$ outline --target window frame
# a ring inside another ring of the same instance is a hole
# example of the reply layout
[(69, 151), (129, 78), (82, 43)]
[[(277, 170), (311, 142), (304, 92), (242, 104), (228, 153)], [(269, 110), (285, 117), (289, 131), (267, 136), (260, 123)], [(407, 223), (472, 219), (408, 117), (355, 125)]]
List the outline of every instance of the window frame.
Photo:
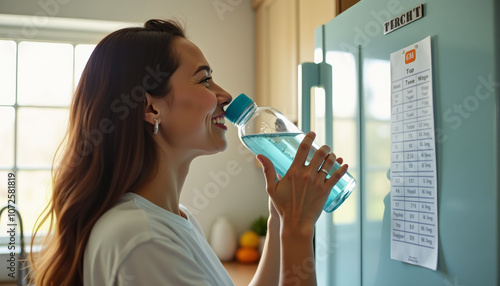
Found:
[[(81, 44), (86, 44), (95, 45), (106, 35), (121, 28), (134, 26), (139, 27), (143, 25), (139, 23), (98, 20), (65, 18), (31, 15), (14, 15), (0, 14), (0, 40), (15, 41), (16, 49), (16, 73), (18, 68), (18, 58), (19, 44), (24, 41), (37, 42), (59, 43), (70, 44), (73, 49), (73, 92), (77, 83), (75, 76), (75, 51), (77, 46)], [(18, 79), (16, 75), (16, 87), (15, 95), (13, 104), (0, 104), (1, 107), (10, 107), (14, 108), (14, 132), (13, 165), (8, 167), (0, 167), (0, 172), (14, 173), (17, 179), (18, 171), (51, 171), (53, 166), (44, 167), (40, 166), (29, 168), (19, 168), (17, 155), (18, 137), (18, 114), (19, 108), (44, 108), (69, 109), (69, 105), (18, 105), (18, 88), (17, 90)], [(2, 233), (0, 236), (0, 254), (9, 252), (7, 246), (10, 238)], [(24, 238), (26, 250), (29, 253), (29, 243), (31, 240), (31, 229), (24, 229)], [(5, 221), (6, 211), (2, 213), (2, 221)], [(18, 225), (16, 236), (21, 232)], [(1, 182), (7, 182), (7, 178), (2, 178)], [(16, 200), (19, 199), (19, 193), (16, 192)], [(2, 206), (8, 202), (0, 202)], [(16, 239), (17, 246), (21, 242)]]

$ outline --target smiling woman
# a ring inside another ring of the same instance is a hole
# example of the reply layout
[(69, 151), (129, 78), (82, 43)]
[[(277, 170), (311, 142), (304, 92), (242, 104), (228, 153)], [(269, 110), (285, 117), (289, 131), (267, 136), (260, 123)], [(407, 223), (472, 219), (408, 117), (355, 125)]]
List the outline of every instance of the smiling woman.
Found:
[(181, 64), (171, 78), (171, 97), (167, 100), (152, 97), (147, 95), (146, 120), (153, 124), (153, 118), (158, 118), (160, 126), (159, 138), (158, 142), (161, 149), (183, 148), (187, 151), (183, 156), (189, 156), (191, 160), (200, 155), (212, 154), (224, 150), (227, 144), (224, 134), (227, 129), (225, 125), (211, 123), (213, 119), (223, 117), (224, 113), (222, 106), (227, 105), (231, 100), (231, 96), (213, 81), (210, 68), (208, 62), (199, 48), (188, 40), (179, 37), (174, 40), (173, 46)]
[[(52, 154), (59, 144), (68, 124), (68, 106), (43, 106), (19, 106), (15, 109), (16, 72), (17, 50), (20, 42), (59, 44), (69, 44), (73, 47), (75, 78), (70, 79), (75, 85), (67, 93), (66, 104), (70, 103), (81, 73), (90, 54), (80, 62), (87, 44), (94, 45), (107, 34), (124, 27), (139, 27), (154, 14), (160, 17), (174, 17), (189, 26), (190, 39), (201, 47), (215, 73), (216, 81), (229, 90), (245, 90), (251, 94), (253, 87), (253, 38), (245, 36), (253, 32), (253, 14), (250, 5), (243, 4), (224, 14), (224, 21), (218, 18), (211, 1), (195, 1), (198, 9), (193, 9), (193, 1), (150, 1), (147, 5), (137, 2), (130, 5), (118, 5), (113, 1), (90, 0), (89, 2), (70, 1), (65, 5), (59, 6), (58, 14), (45, 18), (39, 17), (39, 2), (21, 3), (15, 1), (1, 4), (0, 25), (0, 38), (5, 41), (12, 50), (8, 53), (0, 52), (0, 103), (0, 134), (0, 178), (6, 178), (8, 173), (14, 171), (19, 179), (19, 194), (18, 201), (25, 225), (26, 241), (29, 241), (35, 221), (46, 205), (52, 193), (51, 170)], [(243, 230), (252, 216), (266, 212), (267, 197), (262, 188), (264, 181), (260, 169), (247, 159), (247, 154), (240, 151), (235, 131), (228, 126), (228, 148), (215, 159), (211, 156), (205, 156), (195, 160), (190, 169), (192, 175), (186, 178), (182, 200), (187, 205), (197, 205), (197, 189), (210, 188), (214, 182), (210, 173), (226, 172), (226, 167), (237, 163), (241, 170), (237, 176), (230, 173), (232, 179), (220, 186), (220, 194), (216, 199), (208, 197), (208, 207), (195, 209), (194, 213), (205, 233), (209, 234), (210, 226), (223, 208), (235, 200), (243, 198), (247, 204), (241, 207), (231, 207), (224, 210), (229, 212), (238, 232)], [(101, 140), (100, 134), (106, 134), (112, 127), (106, 119), (100, 128), (89, 130), (88, 141), (81, 143), (81, 147), (91, 146)], [(22, 157), (30, 159), (19, 152), (28, 152), (37, 156), (32, 159), (47, 158), (42, 165), (22, 167), (14, 162)], [(148, 84), (154, 85), (163, 75), (155, 64), (146, 72), (150, 77), (145, 78)], [(117, 107), (121, 109), (119, 115), (124, 116), (124, 109), (130, 109), (129, 103), (135, 103), (130, 92), (129, 101), (120, 99)], [(7, 190), (0, 183), (0, 203), (7, 202)], [(4, 243), (5, 228), (1, 227), (0, 235), (0, 252), (6, 249)], [(213, 30), (225, 36), (214, 41), (207, 30)], [(57, 77), (43, 83), (57, 89)], [(35, 111), (35, 107), (41, 112), (20, 114), (15, 110)], [(5, 270), (0, 269), (0, 281), (6, 280)], [(238, 59), (238, 66), (234, 65), (225, 58)], [(36, 238), (43, 238), (46, 231), (42, 228)], [(39, 73), (56, 66), (54, 61)], [(20, 140), (21, 132), (28, 137), (28, 141)], [(16, 121), (22, 121), (22, 131)], [(41, 247), (34, 248), (35, 254)], [(37, 99), (50, 96), (45, 94)], [(44, 0), (43, 2), (62, 2)], [(41, 58), (46, 54), (38, 53)], [(256, 185), (259, 191), (254, 193)], [(42, 141), (51, 140), (50, 144)], [(234, 46), (235, 37), (238, 43)], [(244, 187), (238, 187), (243, 182)]]
[[(152, 126), (144, 121), (145, 104), (141, 102), (129, 109), (129, 115), (120, 118), (111, 108), (111, 103), (125, 94), (129, 94), (140, 86), (150, 97), (163, 97), (169, 92), (169, 77), (178, 67), (178, 58), (171, 51), (170, 44), (174, 35), (183, 37), (183, 32), (175, 25), (152, 21), (144, 28), (132, 28), (117, 32), (106, 38), (99, 44), (92, 54), (80, 80), (70, 112), (70, 126), (66, 147), (63, 152), (59, 166), (55, 173), (54, 188), (47, 215), (44, 220), (52, 220), (53, 216), (57, 217), (57, 223), (51, 230), (51, 234), (46, 246), (34, 262), (35, 280), (37, 285), (82, 285), (83, 255), (92, 227), (100, 216), (119, 200), (122, 194), (142, 184), (156, 171), (157, 165), (154, 159), (158, 152), (152, 136)], [(142, 86), (148, 67), (153, 68), (157, 66), (168, 76), (154, 86)], [(108, 119), (113, 121), (113, 129), (109, 128), (102, 134), (96, 135), (104, 120), (109, 123)], [(144, 41), (152, 41), (152, 45), (143, 45)], [(128, 49), (122, 49), (118, 42), (126, 45)], [(144, 150), (132, 154), (131, 150)], [(135, 59), (129, 61), (122, 59)]]
[[(54, 174), (54, 184), (50, 203), (40, 225), (48, 221), (51, 227), (40, 255), (32, 256), (35, 285), (79, 286), (83, 285), (234, 285), (228, 273), (208, 243), (198, 222), (188, 209), (179, 203), (181, 192), (192, 162), (196, 157), (217, 153), (226, 149), (225, 107), (233, 98), (213, 80), (210, 66), (204, 55), (197, 46), (185, 38), (183, 29), (174, 21), (149, 20), (143, 26), (118, 30), (105, 37), (94, 49), (84, 70), (71, 104), (66, 147), (61, 152), (59, 165)], [(328, 180), (319, 169), (332, 167), (336, 157), (326, 145), (318, 149), (307, 165), (306, 159), (315, 136), (312, 132), (305, 136), (288, 172), (278, 180), (273, 164), (263, 155), (257, 157), (262, 165), (270, 198), (269, 207), (268, 235), (259, 267), (252, 281), (252, 285), (276, 285), (293, 281), (305, 285), (316, 285), (312, 239), (314, 226), (322, 210), (331, 189), (348, 168), (342, 165)], [(117, 112), (117, 104), (125, 104), (127, 111)], [(156, 81), (152, 81), (151, 69), (156, 71)], [(301, 272), (296, 274), (297, 264)]]

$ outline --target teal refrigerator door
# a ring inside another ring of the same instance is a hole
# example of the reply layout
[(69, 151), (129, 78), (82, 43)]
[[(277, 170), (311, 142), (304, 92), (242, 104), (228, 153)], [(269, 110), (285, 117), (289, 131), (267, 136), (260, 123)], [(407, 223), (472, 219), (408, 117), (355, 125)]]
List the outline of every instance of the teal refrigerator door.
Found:
[[(318, 144), (325, 144), (330, 146), (337, 156), (342, 157), (345, 163), (349, 163), (349, 172), (358, 181), (355, 189), (343, 204), (333, 213), (323, 213), (316, 224), (315, 243), (316, 265), (318, 285), (360, 285), (361, 281), (361, 214), (360, 180), (360, 149), (355, 146), (360, 146), (360, 126), (358, 106), (358, 94), (359, 72), (357, 68), (358, 58), (357, 54), (342, 55), (334, 67), (325, 61), (324, 40), (324, 25), (316, 30), (315, 38), (316, 42), (315, 63), (304, 63), (299, 66), (300, 127), (305, 131), (314, 130), (317, 134), (316, 140)], [(339, 66), (343, 66), (341, 74), (336, 70)], [(337, 130), (343, 130), (341, 135)]]
[[(324, 99), (313, 97), (312, 110), (318, 100), (326, 110), (331, 109), (333, 120), (328, 123), (324, 113), (315, 111), (309, 123), (316, 121), (332, 134), (325, 140), (339, 156), (344, 157), (357, 181), (356, 189), (343, 205), (332, 214), (324, 214), (317, 225), (316, 240), (317, 270), (319, 285), (407, 286), (438, 285), (500, 285), (499, 210), (499, 78), (499, 4), (493, 0), (469, 1), (401, 1), (366, 0), (360, 2), (325, 25), (316, 29), (316, 44), (320, 61), (331, 66), (332, 81), (318, 80), (318, 86), (330, 85), (324, 97), (331, 98), (331, 107)], [(390, 181), (387, 176), (390, 165), (390, 54), (427, 37), (431, 37), (438, 196), (439, 240), (438, 267), (436, 271), (390, 259)], [(383, 23), (423, 3), (425, 17), (386, 35), (383, 34)]]

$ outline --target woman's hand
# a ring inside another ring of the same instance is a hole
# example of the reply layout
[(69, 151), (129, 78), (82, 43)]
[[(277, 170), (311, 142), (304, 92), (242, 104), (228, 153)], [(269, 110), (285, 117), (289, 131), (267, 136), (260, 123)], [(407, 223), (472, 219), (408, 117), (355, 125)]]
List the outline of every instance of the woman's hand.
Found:
[[(256, 157), (262, 164), (267, 184), (266, 189), (270, 197), (270, 222), (279, 222), (280, 234), (280, 245), (279, 282), (274, 284), (285, 285), (305, 285), (310, 286), (317, 285), (315, 268), (313, 242), (314, 226), (324, 206), (332, 188), (347, 171), (347, 165), (342, 165), (330, 178), (326, 179), (327, 174), (321, 170), (329, 171), (336, 160), (336, 155), (330, 152), (329, 146), (323, 146), (318, 149), (307, 166), (305, 164), (309, 152), (315, 137), (315, 133), (309, 132), (300, 145), (295, 158), (284, 177), (278, 180), (274, 166), (270, 160), (261, 154)], [(339, 158), (338, 162), (340, 165), (343, 161)], [(279, 217), (279, 221), (276, 218), (276, 213)]]
[[(300, 145), (294, 161), (288, 171), (282, 179), (278, 180), (274, 166), (270, 160), (261, 154), (257, 156), (263, 167), (267, 185), (266, 189), (271, 199), (273, 207), (270, 204), (270, 212), (275, 207), (276, 211), (280, 218), (280, 223), (282, 227), (285, 225), (309, 227), (313, 227), (323, 208), (330, 192), (333, 187), (344, 174), (347, 170), (347, 165), (342, 166), (328, 179), (326, 179), (326, 173), (317, 170), (324, 169), (328, 171), (332, 168), (336, 158), (335, 154), (331, 153), (329, 147), (325, 145), (318, 149), (311, 160), (310, 165), (305, 166), (306, 159), (315, 137), (314, 132), (309, 132)], [(339, 157), (338, 163), (343, 163)]]

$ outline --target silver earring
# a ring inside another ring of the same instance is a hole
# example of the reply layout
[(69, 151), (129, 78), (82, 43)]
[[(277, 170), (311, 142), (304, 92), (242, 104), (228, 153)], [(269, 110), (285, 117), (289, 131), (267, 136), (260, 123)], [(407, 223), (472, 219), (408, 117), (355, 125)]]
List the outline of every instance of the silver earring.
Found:
[(154, 120), (154, 125), (153, 134), (156, 135), (158, 133), (159, 125), (158, 119), (154, 118), (156, 119), (152, 119)]

